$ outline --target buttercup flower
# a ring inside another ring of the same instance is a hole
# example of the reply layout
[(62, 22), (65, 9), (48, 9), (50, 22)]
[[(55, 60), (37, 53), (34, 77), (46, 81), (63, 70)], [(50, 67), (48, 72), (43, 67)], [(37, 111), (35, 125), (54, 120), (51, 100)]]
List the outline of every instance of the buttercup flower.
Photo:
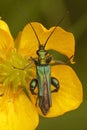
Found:
[[(67, 65), (56, 65), (51, 67), (51, 75), (52, 77), (56, 77), (59, 81), (60, 87), (58, 92), (50, 94), (52, 95), (52, 106), (49, 111), (45, 116), (46, 117), (53, 117), (58, 116), (64, 114), (64, 113), (75, 109), (78, 108), (82, 101), (83, 95), (82, 87), (81, 83), (72, 68)], [(36, 33), (41, 44), (41, 45), (45, 45), (44, 44), (51, 33), (54, 29), (56, 27), (53, 27), (48, 30), (39, 23), (34, 22), (32, 23), (31, 23), (34, 29), (33, 30), (30, 24), (26, 25), (22, 32), (19, 35), (17, 40), (17, 44), (19, 45), (18, 49), (18, 53), (22, 54), (25, 57), (31, 57), (36, 58), (37, 56), (36, 52), (39, 48), (39, 44), (37, 39), (35, 35), (35, 32), (37, 32)], [(55, 50), (69, 58), (73, 56), (75, 52), (75, 41), (72, 33), (67, 32), (62, 29), (63, 28), (57, 27), (49, 39), (47, 43), (45, 48), (46, 50), (51, 49)], [(29, 92), (29, 95), (32, 101), (32, 102), (36, 108), (38, 113), (43, 116), (44, 116), (39, 107), (37, 103), (37, 106), (35, 105), (37, 100), (37, 94), (36, 96), (31, 94), (31, 92)], [(73, 58), (69, 61), (72, 63), (73, 63)], [(36, 78), (37, 78), (36, 75), (31, 79)], [(53, 89), (53, 86), (50, 87)], [(37, 93), (37, 88), (36, 91)], [(35, 71), (36, 73), (36, 70)]]
[[(38, 112), (41, 116), (48, 117), (53, 117), (58, 116), (64, 114), (64, 113), (75, 109), (78, 108), (82, 101), (83, 95), (81, 82), (80, 81), (75, 73), (72, 68), (67, 65), (59, 65), (51, 66), (51, 75), (52, 77), (56, 77), (59, 81), (60, 87), (58, 91), (59, 92), (51, 93), (52, 99), (52, 106), (46, 115), (44, 115), (41, 111), (39, 106), (38, 103), (37, 95), (32, 95), (30, 91), (30, 85), (29, 85), (32, 79), (37, 78), (36, 75), (36, 69), (35, 65), (30, 58), (32, 56), (33, 58), (37, 58), (37, 56), (36, 52), (39, 48), (39, 44), (37, 39), (35, 35), (35, 33), (30, 24), (27, 24), (23, 30), (23, 31), (19, 33), (18, 37), (16, 38), (15, 43), (10, 33), (9, 29), (7, 25), (4, 21), (0, 20), (0, 130), (34, 130), (38, 124)], [(46, 45), (45, 49), (47, 50), (52, 49), (68, 57), (69, 59), (74, 53), (75, 47), (75, 43), (74, 38), (72, 34), (63, 30), (62, 28), (58, 27), (56, 27), (55, 31), (49, 39)], [(53, 27), (48, 30), (39, 23), (34, 22), (32, 23), (31, 23), (36, 32), (40, 42), (42, 46), (43, 45), (53, 30), (55, 28)], [(69, 62), (73, 63), (73, 57)], [(34, 92), (38, 92), (37, 87)], [(36, 104), (35, 106), (36, 102), (37, 100), (37, 106)], [(53, 89), (53, 86), (50, 87)]]
[(26, 85), (26, 83), (25, 78), (26, 80), (29, 73), (30, 76), (31, 69), (28, 73), (28, 70), (26, 75), (26, 70), (24, 71), (13, 68), (15, 67), (13, 66), (22, 67), (26, 65), (28, 61), (23, 57), (20, 56), (17, 52), (15, 48), (15, 44), (13, 39), (10, 33), (9, 29), (7, 25), (4, 21), (0, 20), (0, 130), (34, 130), (38, 124), (38, 115), (28, 96), (27, 91), (23, 85), (27, 86)]

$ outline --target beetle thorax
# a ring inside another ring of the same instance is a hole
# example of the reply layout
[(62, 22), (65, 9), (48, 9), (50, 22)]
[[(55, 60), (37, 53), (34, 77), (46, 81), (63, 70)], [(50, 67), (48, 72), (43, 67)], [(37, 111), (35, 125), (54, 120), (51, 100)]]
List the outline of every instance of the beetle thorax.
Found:
[(46, 49), (45, 51), (43, 46), (42, 45), (38, 51), (37, 50), (38, 60), (39, 64), (44, 65), (46, 64), (46, 53), (47, 55)]

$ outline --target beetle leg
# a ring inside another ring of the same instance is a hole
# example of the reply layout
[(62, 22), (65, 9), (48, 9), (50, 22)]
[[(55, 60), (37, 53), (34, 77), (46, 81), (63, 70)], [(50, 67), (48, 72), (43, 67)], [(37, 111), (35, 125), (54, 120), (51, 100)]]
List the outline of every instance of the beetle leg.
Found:
[(48, 56), (47, 55), (46, 63), (50, 63), (52, 59), (52, 55)]
[(59, 87), (59, 82), (55, 77), (51, 77), (51, 84), (56, 88), (50, 92), (57, 92), (60, 86)]
[(36, 66), (38, 64), (37, 60), (35, 58), (31, 57), (30, 58), (35, 64)]
[(35, 89), (38, 83), (38, 80), (36, 79), (32, 79), (30, 83), (30, 90), (33, 95), (37, 95), (38, 94), (34, 92)]
[(70, 60), (74, 58), (74, 55), (72, 55), (69, 59), (64, 62), (60, 60), (51, 59), (55, 62), (50, 64), (51, 65), (67, 65), (70, 61)]

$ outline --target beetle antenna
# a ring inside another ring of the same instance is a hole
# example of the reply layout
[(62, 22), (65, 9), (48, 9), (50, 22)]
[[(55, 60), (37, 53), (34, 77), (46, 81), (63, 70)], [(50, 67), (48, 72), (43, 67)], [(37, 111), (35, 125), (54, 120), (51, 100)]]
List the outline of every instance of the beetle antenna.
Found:
[(26, 21), (27, 22), (29, 23), (34, 33), (36, 37), (39, 44), (39, 48), (40, 46), (40, 41), (36, 32), (32, 24), (28, 22), (30, 21), (29, 20), (25, 15), (23, 11), (18, 8), (18, 9), (20, 12), (21, 13), (22, 11), (22, 17), (23, 15)]
[(30, 23), (29, 23), (32, 29), (33, 30), (36, 37), (38, 41), (39, 45), (40, 48), (40, 41), (36, 32), (32, 24)]
[(49, 35), (45, 42), (44, 47), (44, 49), (48, 41), (56, 29), (59, 24), (63, 21), (67, 13), (68, 15), (69, 11), (66, 11), (64, 15), (58, 22), (51, 33)]

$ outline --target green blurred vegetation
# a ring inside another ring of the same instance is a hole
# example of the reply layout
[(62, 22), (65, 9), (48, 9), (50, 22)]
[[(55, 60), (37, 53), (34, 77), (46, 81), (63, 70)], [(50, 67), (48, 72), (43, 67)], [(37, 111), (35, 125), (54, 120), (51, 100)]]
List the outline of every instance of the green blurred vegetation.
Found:
[(87, 70), (87, 24), (87, 0), (6, 0), (0, 0), (0, 16), (7, 22), (9, 26), (13, 36), (16, 37), (17, 33), (24, 27), (26, 23), (33, 21), (41, 22), (44, 26), (48, 28), (54, 25), (63, 17), (64, 13), (68, 10), (69, 12), (62, 22), (61, 22), (60, 26), (70, 31), (74, 34), (76, 41), (76, 49), (75, 58), (76, 64), (72, 66), (78, 75), (83, 85), (84, 93), (84, 100), (80, 107), (77, 110), (69, 112), (62, 116), (55, 118), (51, 118), (47, 119), (40, 117), (40, 123), (37, 129), (38, 130), (47, 130), (49, 129), (54, 130), (52, 129), (59, 130), (78, 130), (87, 129), (87, 82), (86, 76)]

